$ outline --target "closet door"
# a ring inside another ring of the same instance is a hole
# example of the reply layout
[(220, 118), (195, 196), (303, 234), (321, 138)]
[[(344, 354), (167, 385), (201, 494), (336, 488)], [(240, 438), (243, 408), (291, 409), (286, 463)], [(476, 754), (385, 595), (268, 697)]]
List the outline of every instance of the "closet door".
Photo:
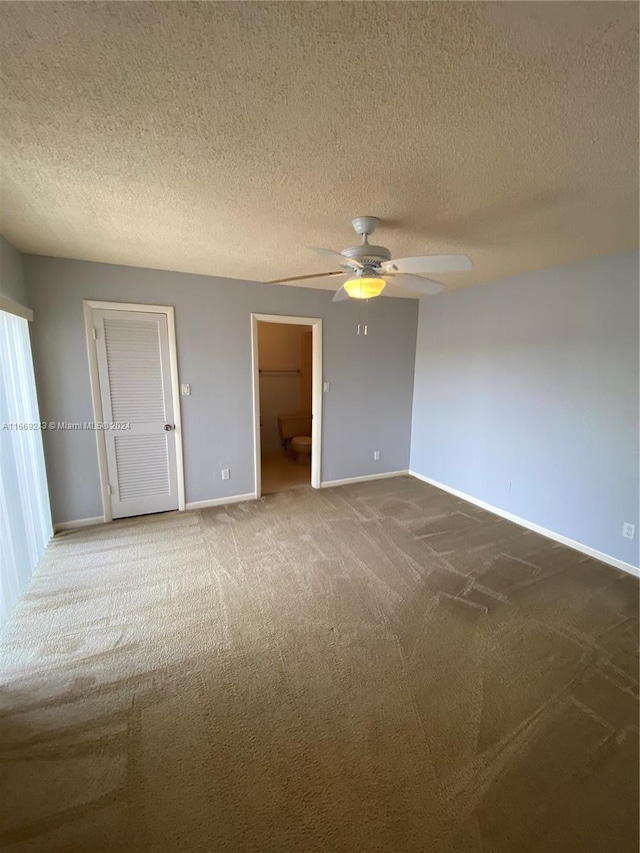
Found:
[(166, 314), (93, 309), (100, 390), (104, 422), (112, 426), (104, 431), (113, 519), (178, 509), (177, 464), (168, 331)]

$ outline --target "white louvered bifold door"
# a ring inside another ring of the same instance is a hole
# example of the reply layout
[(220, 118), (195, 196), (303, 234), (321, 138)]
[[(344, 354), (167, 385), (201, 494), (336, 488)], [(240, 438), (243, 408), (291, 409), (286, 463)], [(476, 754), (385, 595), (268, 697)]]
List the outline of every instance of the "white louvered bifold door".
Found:
[(104, 422), (113, 426), (104, 431), (113, 517), (118, 518), (178, 509), (178, 499), (175, 430), (172, 396), (167, 314), (112, 310), (93, 310), (101, 398)]

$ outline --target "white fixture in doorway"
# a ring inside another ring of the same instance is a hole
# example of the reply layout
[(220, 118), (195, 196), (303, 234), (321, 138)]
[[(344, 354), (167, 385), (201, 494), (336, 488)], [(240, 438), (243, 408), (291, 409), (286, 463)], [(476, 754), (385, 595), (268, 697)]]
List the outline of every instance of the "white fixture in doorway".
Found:
[(254, 431), (254, 469), (256, 498), (261, 498), (261, 451), (258, 334), (258, 322), (310, 326), (312, 331), (312, 409), (311, 486), (317, 489), (321, 488), (321, 456), (322, 400), (322, 318), (264, 314), (251, 314), (252, 361), (253, 365), (253, 409)]
[(104, 520), (185, 508), (180, 406), (174, 315), (172, 306), (165, 306), (84, 300), (84, 310), (94, 415), (96, 424), (119, 424), (120, 428), (96, 429)]

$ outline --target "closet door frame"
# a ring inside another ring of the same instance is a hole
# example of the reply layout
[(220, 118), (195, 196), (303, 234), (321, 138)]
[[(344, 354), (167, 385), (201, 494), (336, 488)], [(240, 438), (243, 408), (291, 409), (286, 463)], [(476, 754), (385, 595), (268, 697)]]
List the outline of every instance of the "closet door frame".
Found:
[[(172, 398), (175, 428), (172, 432), (175, 440), (178, 499), (178, 510), (185, 511), (184, 466), (183, 459), (181, 414), (174, 312), (173, 306), (83, 300), (83, 305), (85, 328), (90, 374), (91, 391), (95, 423), (104, 422), (103, 410), (101, 398), (96, 343), (94, 336), (94, 310), (104, 310), (166, 314), (167, 321)], [(105, 438), (102, 430), (95, 430), (96, 437), (104, 522), (113, 521)]]

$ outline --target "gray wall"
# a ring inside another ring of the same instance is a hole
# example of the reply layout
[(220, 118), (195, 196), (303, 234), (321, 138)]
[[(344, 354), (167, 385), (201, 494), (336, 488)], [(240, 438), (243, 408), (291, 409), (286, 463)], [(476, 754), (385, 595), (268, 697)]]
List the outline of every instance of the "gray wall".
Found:
[(23, 306), (28, 307), (26, 288), (24, 278), (22, 254), (0, 234), (0, 295), (4, 296)]
[(639, 278), (638, 255), (631, 252), (533, 273), (461, 291), (454, 291), (420, 303), (412, 429), (411, 470), (631, 564), (638, 566), (638, 533), (633, 541), (621, 537), (622, 522), (638, 523), (638, 347)]
[[(278, 287), (194, 275), (26, 255), (24, 262), (30, 304), (34, 311), (34, 356), (42, 419), (46, 421), (93, 421), (82, 303), (86, 299), (175, 305), (180, 381), (192, 383), (192, 396), (182, 398), (186, 500), (190, 502), (254, 492), (250, 313), (254, 312), (323, 317), (324, 379), (331, 382), (331, 391), (323, 396), (322, 480), (327, 481), (408, 468), (418, 302), (414, 300), (382, 298), (369, 303), (369, 337), (355, 335), (361, 306), (354, 301), (331, 304), (331, 292)], [(45, 432), (45, 448), (54, 522), (102, 515), (95, 434), (75, 432)], [(221, 468), (231, 468), (231, 480), (220, 480)], [(381, 450), (381, 461), (373, 462), (373, 450)]]

